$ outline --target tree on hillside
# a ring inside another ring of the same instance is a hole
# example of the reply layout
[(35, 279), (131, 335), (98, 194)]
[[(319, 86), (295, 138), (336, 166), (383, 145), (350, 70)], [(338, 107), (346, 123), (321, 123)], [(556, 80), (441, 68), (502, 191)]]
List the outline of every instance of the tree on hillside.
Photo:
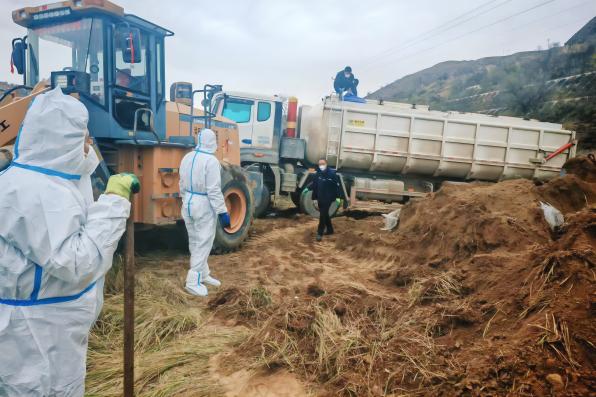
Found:
[(503, 90), (501, 100), (506, 103), (511, 113), (528, 117), (548, 98), (548, 88), (546, 82), (547, 80), (545, 71), (541, 68), (537, 68), (530, 73), (522, 68), (518, 66), (512, 68), (508, 68), (506, 76), (502, 84)]

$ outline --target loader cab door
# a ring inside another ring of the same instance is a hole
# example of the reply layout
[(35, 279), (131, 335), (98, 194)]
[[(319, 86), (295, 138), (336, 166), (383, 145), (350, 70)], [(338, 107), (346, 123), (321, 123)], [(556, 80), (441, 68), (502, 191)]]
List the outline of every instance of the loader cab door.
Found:
[[(145, 31), (137, 30), (139, 36), (135, 43), (133, 57), (128, 53), (125, 45), (120, 45), (118, 38), (118, 30), (116, 30), (113, 58), (114, 59), (113, 80), (114, 93), (113, 100), (114, 118), (123, 129), (133, 130), (135, 112), (139, 109), (147, 108), (153, 110), (151, 99), (150, 63), (149, 58), (150, 51), (149, 36)], [(139, 117), (138, 128), (145, 131), (149, 130), (148, 115), (136, 113)]]

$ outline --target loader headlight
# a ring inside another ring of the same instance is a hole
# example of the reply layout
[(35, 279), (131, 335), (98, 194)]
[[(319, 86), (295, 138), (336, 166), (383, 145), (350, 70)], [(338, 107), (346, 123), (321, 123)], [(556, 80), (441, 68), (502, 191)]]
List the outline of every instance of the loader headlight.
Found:
[(65, 75), (56, 75), (54, 81), (54, 86), (58, 86), (64, 89), (68, 87), (68, 77)]
[(68, 94), (74, 92), (90, 95), (90, 76), (88, 73), (76, 71), (60, 71), (56, 72), (51, 72), (51, 88), (60, 87), (63, 92)]
[(51, 18), (61, 17), (65, 16), (70, 15), (71, 11), (70, 8), (63, 8), (63, 9), (47, 11), (34, 14), (33, 17), (34, 20), (43, 20)]

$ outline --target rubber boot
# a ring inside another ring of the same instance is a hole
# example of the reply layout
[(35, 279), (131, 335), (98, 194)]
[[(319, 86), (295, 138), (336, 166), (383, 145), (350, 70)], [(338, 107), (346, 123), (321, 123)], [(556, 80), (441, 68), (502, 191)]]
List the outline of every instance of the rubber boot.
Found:
[(213, 277), (209, 275), (205, 277), (204, 276), (203, 283), (216, 287), (220, 287), (221, 286), (221, 282), (217, 279), (213, 278)]
[(201, 273), (191, 270), (190, 269), (187, 275), (185, 289), (190, 293), (194, 295), (204, 297), (208, 295), (208, 291), (206, 285), (202, 284)]

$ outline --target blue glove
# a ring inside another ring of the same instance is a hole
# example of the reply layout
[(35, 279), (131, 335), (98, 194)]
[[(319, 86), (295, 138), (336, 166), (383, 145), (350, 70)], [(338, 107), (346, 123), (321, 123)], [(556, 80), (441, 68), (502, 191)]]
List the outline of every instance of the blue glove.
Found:
[(227, 228), (231, 226), (231, 224), (230, 215), (226, 212), (227, 213), (222, 213), (218, 215), (220, 223), (221, 223), (222, 227)]

